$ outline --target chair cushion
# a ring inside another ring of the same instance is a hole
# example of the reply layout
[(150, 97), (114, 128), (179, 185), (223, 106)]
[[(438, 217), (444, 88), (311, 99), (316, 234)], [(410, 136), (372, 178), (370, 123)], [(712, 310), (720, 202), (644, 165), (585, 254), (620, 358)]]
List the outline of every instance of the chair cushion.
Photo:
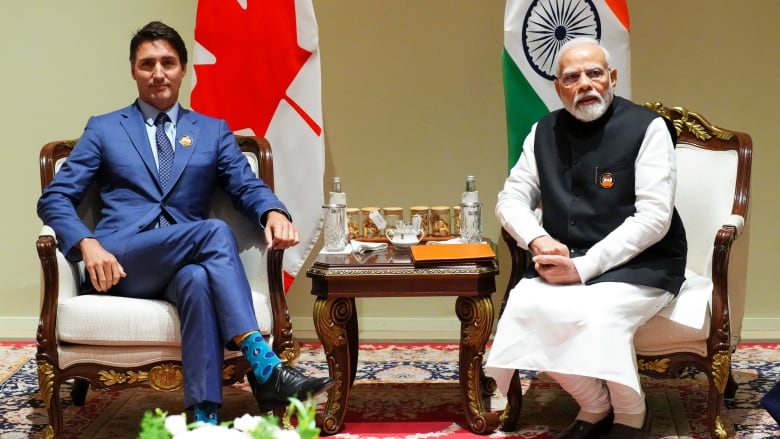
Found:
[(710, 325), (709, 310), (706, 311), (708, 315), (702, 328), (698, 329), (678, 323), (661, 316), (656, 315), (638, 329), (634, 341), (636, 353), (651, 356), (668, 354), (678, 352), (690, 352), (702, 356), (707, 356), (706, 340), (709, 335)]
[[(179, 328), (180, 324), (175, 307), (169, 303), (161, 300), (138, 299), (97, 294), (76, 296), (62, 301), (58, 304), (57, 335), (60, 342), (79, 344), (113, 346), (150, 345), (179, 346), (181, 341)], [(264, 335), (270, 334), (272, 327), (272, 317), (270, 305), (267, 295), (253, 291), (253, 299), (255, 311), (261, 331)]]
[(645, 355), (659, 355), (677, 352), (692, 352), (703, 356), (707, 355), (706, 340), (709, 335), (711, 309), (710, 300), (712, 293), (712, 281), (707, 277), (701, 276), (691, 270), (685, 270), (686, 280), (678, 296), (666, 307), (637, 330), (635, 337), (635, 346), (637, 353)]
[[(103, 346), (80, 344), (62, 344), (58, 346), (59, 366), (62, 369), (81, 364), (98, 364), (110, 367), (135, 368), (159, 362), (172, 362), (181, 361), (181, 348), (177, 346), (152, 345), (138, 346)], [(242, 356), (241, 351), (230, 351), (224, 350), (224, 358), (227, 359)]]

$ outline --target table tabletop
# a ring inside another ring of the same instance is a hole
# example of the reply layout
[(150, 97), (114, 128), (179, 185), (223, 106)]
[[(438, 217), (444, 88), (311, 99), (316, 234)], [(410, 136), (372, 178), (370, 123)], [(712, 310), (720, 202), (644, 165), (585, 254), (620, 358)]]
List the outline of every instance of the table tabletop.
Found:
[[(307, 272), (307, 276), (312, 279), (312, 294), (321, 297), (398, 297), (411, 296), (415, 297), (436, 296), (478, 296), (489, 295), (495, 291), (495, 276), (500, 272), (496, 259), (484, 260), (468, 260), (438, 264), (415, 265), (408, 249), (399, 250), (390, 246), (385, 250), (377, 251), (367, 254), (345, 253), (318, 253)], [(370, 283), (370, 288), (365, 287)]]

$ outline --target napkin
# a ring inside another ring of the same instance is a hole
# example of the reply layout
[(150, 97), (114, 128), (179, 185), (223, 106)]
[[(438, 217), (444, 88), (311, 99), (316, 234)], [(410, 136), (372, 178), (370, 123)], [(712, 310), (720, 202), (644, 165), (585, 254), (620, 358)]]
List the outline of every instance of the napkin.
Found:
[(352, 248), (352, 252), (361, 254), (365, 254), (378, 251), (386, 250), (388, 246), (388, 243), (376, 242), (367, 242), (352, 240), (350, 244)]

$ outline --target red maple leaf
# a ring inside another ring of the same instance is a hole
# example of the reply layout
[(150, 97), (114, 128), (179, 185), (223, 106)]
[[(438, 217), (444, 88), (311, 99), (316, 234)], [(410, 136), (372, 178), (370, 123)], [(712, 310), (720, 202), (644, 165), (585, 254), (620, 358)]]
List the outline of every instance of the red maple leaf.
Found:
[(311, 54), (297, 44), (297, 29), (294, 0), (248, 0), (246, 9), (242, 8), (237, 0), (198, 0), (195, 40), (217, 58), (215, 64), (194, 64), (197, 81), (191, 95), (191, 106), (204, 114), (225, 119), (232, 130), (250, 128), (257, 135), (264, 135), (281, 100), (286, 100), (319, 135), (321, 129), (317, 123), (299, 106), (285, 94), (289, 86)]

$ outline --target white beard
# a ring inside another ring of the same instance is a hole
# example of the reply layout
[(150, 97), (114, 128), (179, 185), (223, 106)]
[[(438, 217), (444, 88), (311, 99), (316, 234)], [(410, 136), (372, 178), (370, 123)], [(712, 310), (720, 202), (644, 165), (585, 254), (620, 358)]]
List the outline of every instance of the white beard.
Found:
[[(604, 114), (613, 100), (614, 94), (613, 87), (610, 86), (605, 89), (604, 95), (600, 95), (594, 91), (590, 91), (576, 96), (571, 103), (564, 105), (565, 109), (577, 119), (583, 122), (590, 122), (596, 120)], [(598, 102), (577, 107), (577, 103), (587, 97), (594, 97), (598, 99)]]

